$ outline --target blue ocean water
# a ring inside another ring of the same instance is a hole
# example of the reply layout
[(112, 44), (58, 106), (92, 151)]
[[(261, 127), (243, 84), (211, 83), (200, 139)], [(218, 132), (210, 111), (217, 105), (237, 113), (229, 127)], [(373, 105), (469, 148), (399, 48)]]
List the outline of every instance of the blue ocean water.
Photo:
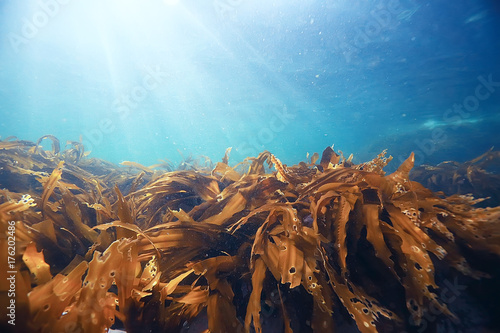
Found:
[(128, 160), (150, 165), (161, 159), (180, 161), (183, 157), (204, 155), (218, 162), (227, 147), (233, 147), (230, 162), (235, 163), (266, 149), (278, 156), (285, 163), (294, 164), (305, 159), (307, 153), (319, 152), (333, 144), (347, 155), (353, 153), (357, 162), (371, 159), (385, 148), (398, 162), (415, 151), (417, 164), (453, 160), (462, 161), (473, 158), (493, 146), (500, 147), (500, 38), (500, 5), (494, 0), (427, 1), (401, 0), (362, 1), (262, 0), (87, 0), (2, 0), (0, 7), (0, 136), (34, 141), (46, 134), (56, 135), (62, 142), (82, 140), (91, 155), (117, 163)]

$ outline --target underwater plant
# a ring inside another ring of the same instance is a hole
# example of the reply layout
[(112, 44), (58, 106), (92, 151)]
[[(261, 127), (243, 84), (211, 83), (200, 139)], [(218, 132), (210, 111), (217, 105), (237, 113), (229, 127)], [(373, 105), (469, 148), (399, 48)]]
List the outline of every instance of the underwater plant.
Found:
[(410, 175), (412, 179), (421, 183), (433, 191), (443, 191), (446, 195), (459, 194), (472, 194), (474, 197), (487, 199), (479, 205), (497, 206), (500, 205), (500, 194), (498, 190), (500, 187), (500, 152), (491, 150), (471, 160), (461, 163), (453, 161), (443, 162), (435, 166), (427, 165), (422, 165), (413, 169)]
[[(104, 332), (112, 328), (121, 328), (129, 332), (235, 332), (300, 331), (331, 332), (335, 330), (367, 332), (415, 331), (431, 325), (426, 315), (430, 313), (455, 329), (463, 324), (439, 291), (445, 279), (460, 276), (473, 280), (499, 278), (496, 266), (500, 260), (500, 207), (479, 208), (475, 206), (481, 199), (460, 195), (446, 196), (434, 193), (408, 177), (414, 162), (413, 154), (392, 174), (386, 175), (383, 169), (391, 159), (383, 152), (370, 162), (358, 164), (329, 148), (294, 166), (286, 166), (268, 150), (233, 167), (229, 166), (229, 149), (221, 162), (198, 169), (194, 163), (184, 164), (181, 170), (158, 170), (127, 162), (123, 168), (85, 155), (82, 145), (75, 142), (62, 152), (56, 138), (47, 135), (36, 143), (17, 140), (0, 141), (0, 222), (3, 235), (14, 220), (16, 234), (17, 316), (27, 319), (15, 327), (25, 332)], [(52, 141), (52, 150), (46, 151), (38, 146), (45, 137)], [(7, 248), (6, 238), (1, 238), (0, 247)], [(2, 267), (7, 267), (6, 258), (1, 257)]]

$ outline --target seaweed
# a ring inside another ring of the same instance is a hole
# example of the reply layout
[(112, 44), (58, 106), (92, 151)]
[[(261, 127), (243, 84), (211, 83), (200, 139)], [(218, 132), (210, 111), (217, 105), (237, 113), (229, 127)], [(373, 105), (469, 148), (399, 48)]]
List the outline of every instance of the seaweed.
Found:
[(484, 201), (480, 205), (484, 207), (489, 206), (496, 206), (500, 205), (500, 175), (498, 174), (500, 170), (500, 152), (492, 149), (469, 161), (461, 163), (453, 161), (442, 162), (436, 166), (426, 165), (422, 165), (413, 169), (411, 175), (412, 179), (421, 183), (433, 191), (441, 191), (447, 195), (459, 194), (460, 195), (472, 194), (475, 198), (484, 198)]
[[(185, 331), (200, 321), (207, 332), (275, 332), (277, 324), (284, 331), (333, 331), (349, 325), (362, 333), (421, 329), (426, 315), (439, 313), (440, 319), (458, 327), (462, 324), (438, 291), (443, 287), (443, 277), (463, 276), (473, 280), (498, 279), (498, 270), (488, 268), (500, 261), (500, 207), (482, 208), (476, 205), (481, 201), (470, 196), (435, 193), (409, 177), (414, 161), (413, 153), (393, 174), (385, 175), (383, 168), (392, 159), (383, 152), (372, 161), (358, 165), (329, 147), (321, 155), (314, 153), (309, 161), (288, 167), (267, 150), (231, 168), (228, 149), (221, 161), (215, 165), (206, 157), (202, 163), (189, 156), (175, 171), (170, 163), (148, 167), (125, 161), (121, 167), (87, 156), (79, 142), (70, 142), (62, 152), (54, 136), (44, 136), (35, 143), (13, 139), (0, 142), (0, 217), (1, 232), (6, 233), (9, 223), (15, 222), (17, 243), (16, 262), (18, 289), (18, 315), (26, 318), (19, 330), (38, 332), (76, 331), (85, 332), (104, 332), (112, 328), (122, 328), (129, 332), (154, 331)], [(468, 165), (478, 168), (491, 159), (482, 156)], [(39, 144), (44, 138), (53, 141), (52, 149), (46, 152)], [(298, 302), (306, 307), (299, 313), (295, 308)], [(1, 238), (0, 245), (6, 249), (6, 238)]]

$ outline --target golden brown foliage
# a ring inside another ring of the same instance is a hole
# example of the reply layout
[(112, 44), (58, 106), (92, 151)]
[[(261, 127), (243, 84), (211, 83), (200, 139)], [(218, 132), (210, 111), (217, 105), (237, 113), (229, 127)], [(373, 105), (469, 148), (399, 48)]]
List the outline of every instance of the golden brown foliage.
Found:
[[(211, 332), (262, 332), (269, 323), (263, 314), (272, 311), (285, 332), (303, 329), (329, 333), (341, 324), (337, 320), (347, 313), (360, 332), (379, 332), (384, 327), (400, 330), (419, 324), (428, 309), (437, 310), (452, 320), (458, 320), (437, 295), (436, 262), (441, 262), (477, 280), (487, 275), (469, 266), (465, 250), (500, 257), (500, 208), (474, 208), (476, 201), (468, 196), (439, 197), (408, 177), (414, 161), (413, 153), (392, 175), (385, 175), (382, 168), (391, 160), (383, 153), (370, 162), (358, 165), (327, 147), (321, 159), (315, 153), (310, 162), (288, 167), (267, 151), (235, 167), (228, 166), (229, 149), (221, 162), (209, 171), (192, 167), (182, 170), (162, 172), (130, 162), (123, 164), (143, 171), (138, 174), (96, 159), (85, 159), (82, 146), (74, 142), (69, 149), (61, 152), (56, 137), (45, 136), (53, 142), (53, 151), (43, 151), (38, 144), (21, 141), (0, 141), (0, 197), (0, 224), (5, 234), (9, 221), (15, 221), (16, 228), (18, 281), (26, 286), (18, 300), (26, 305), (28, 330), (40, 332), (72, 331), (103, 332), (122, 323), (128, 332), (156, 330), (180, 331), (184, 324), (205, 318), (205, 328)], [(395, 298), (385, 295), (389, 287), (394, 288)], [(303, 308), (297, 317), (296, 302)], [(2, 249), (7, 245), (2, 237)]]
[(433, 191), (443, 191), (446, 195), (459, 194), (465, 195), (470, 194), (477, 198), (486, 198), (480, 206), (496, 206), (500, 205), (500, 151), (494, 151), (491, 149), (477, 158), (461, 163), (452, 161), (442, 162), (436, 166), (424, 165), (419, 166), (413, 169), (411, 173), (411, 178), (421, 183)]

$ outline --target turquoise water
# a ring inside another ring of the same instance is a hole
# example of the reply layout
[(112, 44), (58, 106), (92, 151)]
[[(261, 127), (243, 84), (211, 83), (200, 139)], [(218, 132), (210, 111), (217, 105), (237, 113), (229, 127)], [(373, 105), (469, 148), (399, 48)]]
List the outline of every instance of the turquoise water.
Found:
[(227, 147), (233, 147), (230, 159), (234, 164), (267, 148), (286, 163), (293, 164), (305, 159), (307, 153), (318, 152), (331, 145), (347, 154), (354, 153), (356, 161), (368, 160), (386, 148), (398, 161), (415, 151), (417, 163), (435, 163), (451, 159), (461, 161), (473, 158), (493, 146), (500, 147), (500, 107), (500, 7), (496, 1), (423, 1), (400, 0), (371, 1), (157, 0), (55, 0), (25, 1), (3, 0), (0, 6), (0, 135), (35, 141), (45, 134), (53, 134), (63, 142), (81, 138), (91, 155), (117, 163), (127, 159), (149, 165), (161, 159), (180, 161), (183, 156), (207, 156), (216, 162), (222, 158)]

